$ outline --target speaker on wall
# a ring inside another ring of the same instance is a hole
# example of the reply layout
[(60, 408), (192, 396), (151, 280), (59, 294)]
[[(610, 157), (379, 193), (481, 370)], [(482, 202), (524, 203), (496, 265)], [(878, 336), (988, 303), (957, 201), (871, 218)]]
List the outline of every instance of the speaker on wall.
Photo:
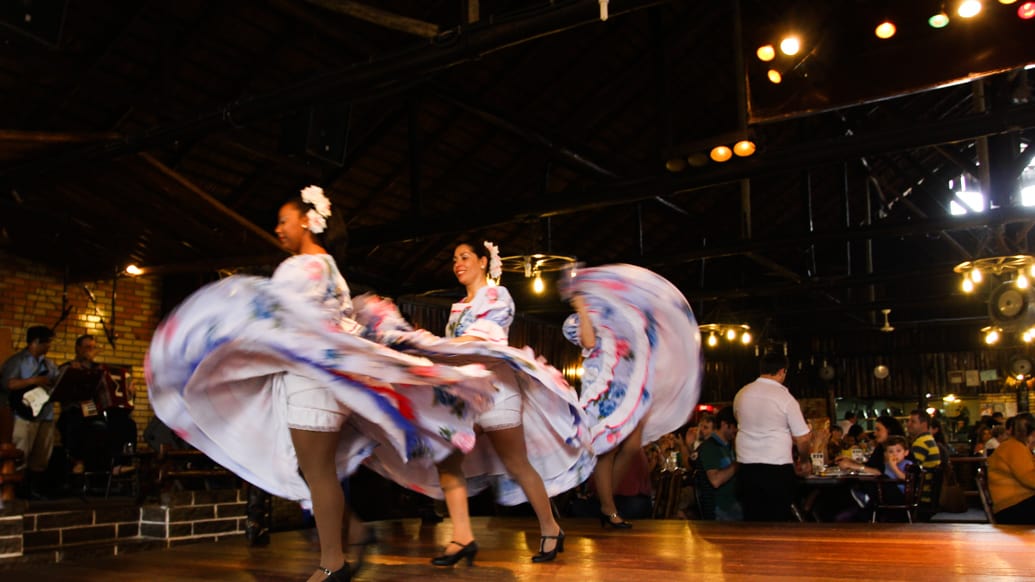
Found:
[(314, 105), (303, 110), (291, 113), (283, 118), (280, 147), (280, 152), (290, 155), (308, 155), (338, 165), (343, 165), (345, 157), (350, 125), (351, 103), (334, 103)]

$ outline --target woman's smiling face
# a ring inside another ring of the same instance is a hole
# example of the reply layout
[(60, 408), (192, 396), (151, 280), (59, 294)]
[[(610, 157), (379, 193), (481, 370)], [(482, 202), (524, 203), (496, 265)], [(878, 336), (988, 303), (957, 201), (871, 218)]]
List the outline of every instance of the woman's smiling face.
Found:
[(458, 280), (462, 285), (467, 286), (477, 281), (479, 278), (484, 279), (486, 275), (487, 261), (487, 257), (479, 257), (469, 245), (462, 244), (456, 247), (453, 257), (453, 271)]

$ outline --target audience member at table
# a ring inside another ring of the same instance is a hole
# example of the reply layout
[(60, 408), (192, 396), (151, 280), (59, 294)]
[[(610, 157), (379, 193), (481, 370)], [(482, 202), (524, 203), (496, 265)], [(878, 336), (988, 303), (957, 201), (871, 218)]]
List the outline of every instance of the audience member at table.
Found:
[(923, 509), (932, 507), (938, 492), (934, 490), (934, 472), (941, 469), (942, 461), (941, 452), (936, 441), (930, 432), (930, 426), (931, 416), (924, 410), (916, 409), (911, 411), (907, 426), (907, 430), (912, 441), (910, 457), (925, 470), (920, 502)]
[(714, 503), (714, 518), (718, 521), (738, 521), (743, 519), (743, 513), (736, 496), (736, 476), (737, 468), (736, 457), (733, 445), (737, 430), (737, 421), (732, 407), (728, 406), (721, 409), (715, 417), (716, 427), (709, 439), (703, 443), (698, 450), (701, 467), (707, 479), (697, 486), (709, 487), (712, 495), (708, 496)]
[(1005, 428), (1003, 425), (995, 425), (991, 431), (991, 437), (985, 442), (984, 451), (984, 456), (990, 456), (993, 454), (1004, 438)]
[(851, 435), (854, 437), (853, 427), (857, 426), (857, 413), (854, 411), (846, 411), (842, 420), (837, 422), (837, 426), (841, 428), (842, 432), (842, 435)]
[(986, 455), (986, 444), (992, 437), (992, 429), (988, 426), (981, 426), (977, 432), (974, 445), (973, 444), (972, 452), (975, 456)]
[(843, 440), (844, 432), (839, 424), (833, 424), (829, 430), (829, 439), (826, 447), (825, 462), (829, 465), (833, 465), (835, 460), (840, 456), (844, 448), (844, 442)]
[[(904, 482), (900, 483), (880, 483), (882, 496), (885, 503), (890, 504), (900, 504), (904, 502), (906, 471), (909, 466), (913, 465), (913, 461), (907, 458), (908, 443), (905, 437), (896, 435), (887, 436), (884, 446), (884, 461), (885, 467), (883, 475), (889, 479)], [(852, 496), (863, 510), (871, 509), (876, 501), (862, 488), (852, 489)]]
[[(892, 436), (905, 437), (905, 431), (897, 419), (889, 415), (882, 415), (875, 420), (873, 433), (874, 449), (867, 459), (863, 462), (858, 461), (847, 455), (836, 458), (836, 463), (842, 471), (852, 471), (868, 475), (879, 476), (886, 471), (886, 444)], [(830, 490), (823, 498), (817, 501), (814, 512), (823, 518), (845, 521), (869, 520), (870, 514), (861, 510), (850, 495), (850, 488), (845, 487)], [(862, 490), (868, 497), (873, 498), (877, 493), (872, 483), (863, 485)]]
[(988, 485), (994, 508), (996, 521), (1001, 524), (1035, 524), (1035, 458), (1032, 454), (1032, 448), (1035, 444), (1035, 418), (1028, 412), (1020, 414), (1013, 418), (1013, 436), (1005, 438), (988, 461)]

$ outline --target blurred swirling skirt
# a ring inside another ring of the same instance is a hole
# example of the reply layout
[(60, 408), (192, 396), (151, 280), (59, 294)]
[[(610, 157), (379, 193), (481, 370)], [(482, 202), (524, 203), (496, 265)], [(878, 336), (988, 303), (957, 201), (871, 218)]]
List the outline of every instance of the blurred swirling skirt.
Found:
[[(339, 477), (349, 475), (370, 452), (382, 446), (410, 463), (432, 465), (473, 439), (473, 423), (478, 414), (492, 403), (491, 375), (483, 367), (438, 365), (424, 358), (404, 354), (344, 331), (341, 324), (328, 323), (318, 307), (291, 289), (265, 278), (233, 276), (200, 289), (179, 306), (156, 330), (145, 363), (150, 402), (157, 416), (183, 439), (247, 481), (275, 495), (307, 502), (310, 493), (299, 471), (286, 417), (285, 375), (296, 375), (320, 382), (349, 413), (335, 458)], [(426, 438), (435, 432), (456, 435), (452, 441)], [(464, 402), (463, 410), (457, 415), (445, 400)]]
[[(574, 293), (582, 294), (594, 326), (598, 344), (590, 350), (584, 350), (583, 373), (581, 380), (580, 403), (587, 415), (594, 449), (597, 454), (606, 453), (623, 441), (643, 421), (642, 442), (649, 443), (685, 424), (691, 415), (699, 398), (702, 369), (701, 338), (694, 314), (683, 294), (666, 279), (646, 269), (631, 265), (617, 264), (578, 269), (574, 277), (561, 277), (563, 297), (570, 298)], [(563, 326), (566, 337), (577, 343), (578, 315), (574, 313)]]
[[(412, 331), (389, 301), (361, 297), (357, 302), (357, 320), (366, 326), (369, 335), (398, 350), (423, 357), (437, 363), (483, 365), (493, 373), (493, 383), (509, 392), (515, 392), (521, 395), (521, 422), (528, 459), (543, 481), (548, 495), (554, 496), (574, 488), (590, 476), (595, 465), (595, 455), (590, 446), (586, 422), (575, 391), (565, 381), (561, 373), (527, 347), (519, 348), (486, 341), (454, 342), (422, 330)], [(524, 492), (508, 474), (486, 434), (480, 433), (472, 451), (465, 456), (462, 467), (470, 496), (494, 485), (497, 502), (503, 505), (516, 505), (527, 501)], [(442, 498), (437, 471), (423, 464), (407, 463), (392, 449), (381, 447), (367, 459), (367, 465), (398, 483), (429, 496)], [(442, 433), (439, 438), (456, 441), (455, 436)]]

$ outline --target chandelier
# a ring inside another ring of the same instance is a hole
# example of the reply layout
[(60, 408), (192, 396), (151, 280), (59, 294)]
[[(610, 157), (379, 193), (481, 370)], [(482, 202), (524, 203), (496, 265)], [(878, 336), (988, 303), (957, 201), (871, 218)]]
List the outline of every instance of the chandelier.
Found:
[(1025, 254), (988, 257), (962, 262), (954, 267), (954, 272), (962, 276), (961, 289), (968, 294), (974, 293), (986, 280), (991, 279), (996, 284), (988, 293), (988, 305), (990, 324), (981, 329), (985, 342), (990, 345), (997, 343), (1007, 332), (1019, 332), (1021, 338), (1026, 344), (1035, 340), (1035, 296), (1032, 289), (1031, 281), (1035, 274), (1035, 257)]
[(731, 344), (739, 344), (745, 346), (751, 345), (753, 341), (753, 337), (751, 333), (751, 329), (748, 324), (736, 323), (710, 323), (699, 325), (699, 329), (702, 334), (707, 334), (706, 345), (713, 348), (717, 347), (721, 341)]
[[(514, 255), (501, 257), (502, 271), (522, 273), (526, 279), (533, 278), (532, 289), (537, 294), (541, 294), (546, 289), (542, 277), (542, 273), (560, 271), (576, 264), (576, 258), (572, 256), (540, 253), (526, 255)], [(575, 273), (574, 269), (571, 270), (573, 277)]]

